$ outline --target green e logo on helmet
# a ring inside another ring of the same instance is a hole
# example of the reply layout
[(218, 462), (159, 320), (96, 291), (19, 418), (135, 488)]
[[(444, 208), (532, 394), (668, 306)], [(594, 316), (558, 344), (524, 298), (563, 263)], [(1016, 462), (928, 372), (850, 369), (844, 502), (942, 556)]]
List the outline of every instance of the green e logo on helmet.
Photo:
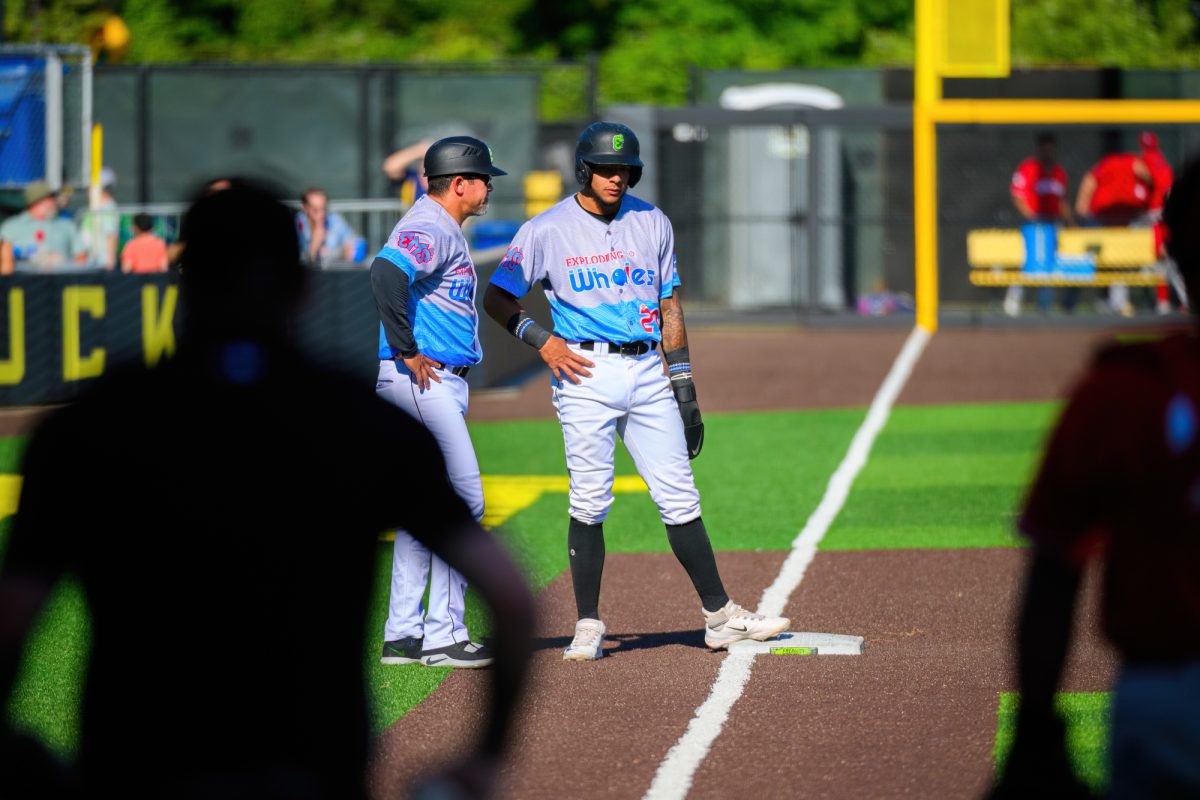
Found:
[(612, 144), (615, 151), (619, 151), (623, 148), (624, 140), (623, 134), (617, 134), (613, 136)]

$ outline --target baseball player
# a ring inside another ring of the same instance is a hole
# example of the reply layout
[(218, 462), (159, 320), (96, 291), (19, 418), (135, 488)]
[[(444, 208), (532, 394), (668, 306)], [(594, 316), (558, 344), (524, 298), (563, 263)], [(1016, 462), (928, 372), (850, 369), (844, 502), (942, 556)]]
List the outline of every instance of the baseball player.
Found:
[[(491, 151), (483, 141), (467, 136), (452, 136), (435, 141), (424, 154), (423, 166), (430, 187), (396, 225), (371, 266), (372, 287), (380, 319), (378, 394), (420, 420), (434, 435), (442, 450), (451, 482), (478, 522), (483, 516), (484, 502), (480, 471), (465, 422), (468, 405), (467, 371), (482, 359), (475, 299), (477, 276), (461, 226), (467, 218), (486, 213), (492, 177), (507, 174), (492, 164)], [(430, 666), (470, 668), (489, 666), (493, 657), (488, 647), (471, 642), (464, 620), (466, 583), (459, 574), (404, 531), (397, 531), (394, 547), (389, 609), (381, 661), (385, 664), (421, 663)], [(422, 599), (428, 580), (430, 604), (422, 618)]]
[[(726, 594), (703, 521), (689, 460), (701, 452), (704, 429), (696, 398), (681, 306), (671, 223), (659, 209), (626, 193), (643, 175), (637, 136), (625, 125), (601, 121), (586, 128), (578, 139), (574, 168), (581, 190), (524, 224), (491, 278), (484, 309), (514, 335), (536, 348), (553, 373), (552, 397), (562, 427), (570, 482), (569, 557), (578, 615), (574, 639), (564, 653), (564, 660), (600, 659), (606, 629), (597, 610), (605, 552), (602, 526), (612, 502), (615, 438), (620, 435), (659, 510), (672, 549), (690, 577), (703, 605), (706, 645), (717, 650), (743, 638), (764, 640), (787, 629), (790, 620), (756, 615), (733, 603)], [(536, 284), (543, 288), (553, 310), (554, 334), (543, 329), (517, 301)], [(670, 376), (668, 381), (658, 351), (661, 343)]]
[[(1095, 558), (1104, 567), (1103, 628), (1124, 662), (1115, 686), (1110, 749), (1112, 798), (1200, 797), (1200, 516), (1200, 341), (1194, 333), (1109, 347), (1101, 351), (1073, 393), (1053, 435), (1019, 523), (1033, 546), (1018, 629), (1018, 667), (1022, 697), (1014, 746), (996, 797), (1082, 795), (1066, 759), (1061, 722), (1052, 702), (1070, 644), (1072, 619), (1084, 567)], [(1200, 282), (1200, 161), (1192, 161), (1174, 187), (1164, 210), (1169, 250), (1190, 290)]]
[[(1010, 194), (1014, 206), (1025, 222), (1074, 225), (1070, 205), (1065, 199), (1067, 188), (1067, 175), (1057, 158), (1057, 137), (1053, 132), (1043, 131), (1036, 137), (1036, 155), (1023, 160), (1013, 173), (1010, 184)], [(1020, 316), (1023, 293), (1022, 285), (1011, 285), (1007, 290), (1003, 306), (1009, 316)], [(1038, 292), (1038, 305), (1043, 312), (1049, 309), (1053, 296), (1052, 287), (1041, 287)], [(1064, 306), (1069, 310), (1074, 307), (1075, 293), (1069, 290), (1064, 297)]]

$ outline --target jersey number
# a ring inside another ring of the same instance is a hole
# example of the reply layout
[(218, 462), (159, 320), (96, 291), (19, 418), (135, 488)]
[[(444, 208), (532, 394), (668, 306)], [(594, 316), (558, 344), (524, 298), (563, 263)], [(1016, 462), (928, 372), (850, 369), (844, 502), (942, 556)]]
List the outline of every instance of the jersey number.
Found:
[(660, 313), (659, 309), (649, 309), (643, 305), (641, 312), (641, 323), (644, 330), (649, 333), (653, 333), (655, 329), (660, 323)]

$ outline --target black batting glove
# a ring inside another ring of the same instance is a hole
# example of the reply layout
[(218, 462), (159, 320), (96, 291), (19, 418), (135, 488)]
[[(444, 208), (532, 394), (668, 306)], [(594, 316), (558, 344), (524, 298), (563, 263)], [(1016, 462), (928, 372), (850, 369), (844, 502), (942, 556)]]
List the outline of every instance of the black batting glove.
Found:
[(673, 393), (677, 401), (683, 424), (689, 459), (694, 459), (699, 455), (703, 445), (704, 429), (693, 380), (688, 376), (685, 380), (672, 378), (671, 383)]
[(702, 449), (704, 434), (704, 429), (698, 404), (692, 375), (688, 348), (684, 347), (664, 353), (672, 390), (678, 404), (683, 425), (689, 460), (696, 458)]

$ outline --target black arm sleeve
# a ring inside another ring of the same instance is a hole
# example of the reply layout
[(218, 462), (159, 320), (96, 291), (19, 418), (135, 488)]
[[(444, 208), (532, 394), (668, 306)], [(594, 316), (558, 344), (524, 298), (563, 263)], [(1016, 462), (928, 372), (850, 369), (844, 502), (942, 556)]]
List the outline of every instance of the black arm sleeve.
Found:
[(377, 257), (373, 261), (370, 271), (373, 294), (388, 344), (406, 358), (417, 355), (418, 349), (413, 335), (411, 322), (408, 317), (409, 280), (407, 274), (393, 263)]

